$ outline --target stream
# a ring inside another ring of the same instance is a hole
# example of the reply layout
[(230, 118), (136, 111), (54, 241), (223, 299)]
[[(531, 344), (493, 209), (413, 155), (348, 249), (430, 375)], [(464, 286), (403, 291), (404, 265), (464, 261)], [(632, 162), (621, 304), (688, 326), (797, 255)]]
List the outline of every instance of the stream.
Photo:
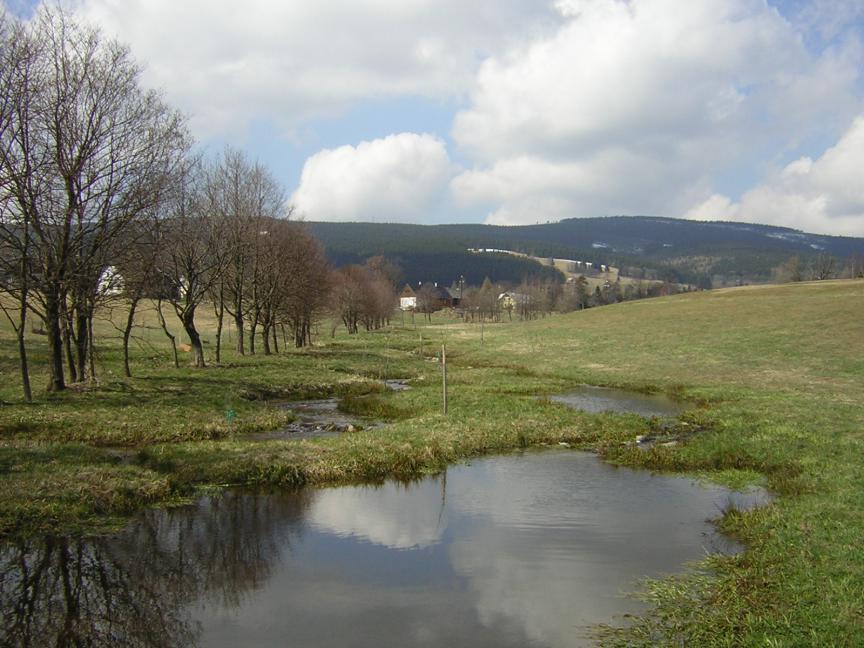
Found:
[[(339, 411), (340, 398), (333, 398), (288, 402), (280, 403), (278, 406), (292, 411), (295, 416), (295, 420), (283, 427), (278, 429), (244, 435), (244, 439), (255, 441), (313, 439), (334, 436), (347, 432), (354, 432), (362, 429), (366, 430), (381, 426), (381, 422), (361, 420), (359, 417)], [(406, 391), (411, 389), (406, 380), (392, 379), (383, 381), (386, 390), (394, 392)]]

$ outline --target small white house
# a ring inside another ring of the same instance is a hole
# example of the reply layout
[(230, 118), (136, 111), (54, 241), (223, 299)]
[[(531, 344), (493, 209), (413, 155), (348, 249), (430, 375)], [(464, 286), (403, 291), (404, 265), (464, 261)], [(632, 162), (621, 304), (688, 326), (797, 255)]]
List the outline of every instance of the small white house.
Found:
[(100, 276), (98, 284), (98, 293), (105, 296), (116, 296), (122, 294), (124, 290), (124, 282), (122, 277), (114, 266), (107, 266)]
[(404, 311), (412, 310), (416, 310), (417, 304), (417, 297), (415, 291), (407, 283), (400, 294), (400, 309)]

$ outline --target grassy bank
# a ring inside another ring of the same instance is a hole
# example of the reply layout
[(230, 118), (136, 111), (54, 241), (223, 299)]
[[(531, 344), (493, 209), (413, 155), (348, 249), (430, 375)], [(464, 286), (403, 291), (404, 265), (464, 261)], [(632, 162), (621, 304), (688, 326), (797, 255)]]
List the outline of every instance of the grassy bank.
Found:
[[(144, 505), (175, 501), (209, 485), (242, 483), (315, 484), (373, 480), (431, 472), (459, 458), (525, 446), (566, 444), (597, 449), (611, 461), (658, 470), (695, 472), (731, 484), (762, 482), (780, 495), (773, 506), (746, 514), (731, 511), (720, 524), (749, 544), (745, 555), (712, 560), (713, 570), (645, 585), (657, 611), (626, 631), (611, 631), (606, 641), (626, 645), (859, 645), (864, 639), (864, 556), (859, 542), (864, 526), (864, 282), (845, 281), (747, 288), (627, 303), (526, 323), (485, 325), (482, 345), (480, 326), (443, 320), (415, 329), (392, 328), (351, 338), (340, 333), (312, 349), (270, 357), (225, 355), (222, 365), (200, 370), (170, 368), (168, 348), (154, 329), (146, 329), (133, 358), (134, 379), (121, 379), (119, 345), (110, 322), (100, 324), (99, 385), (23, 405), (17, 392), (13, 338), (6, 328), (0, 334), (0, 368), (5, 377), (0, 394), (0, 532), (8, 535), (41, 530), (103, 529)], [(387, 418), (386, 427), (315, 441), (249, 441), (247, 433), (284, 424), (292, 416), (271, 401), (332, 394), (349, 396), (343, 405), (353, 412)], [(632, 415), (583, 415), (541, 397), (583, 382), (674, 394), (690, 405), (674, 427), (661, 429)], [(451, 408), (446, 418), (440, 411), (440, 371), (432, 356), (444, 341), (448, 348)], [(654, 434), (674, 442), (643, 451), (631, 444), (637, 434)], [(381, 378), (410, 377), (412, 391), (384, 393)], [(38, 367), (45, 351), (37, 338), (32, 361)]]

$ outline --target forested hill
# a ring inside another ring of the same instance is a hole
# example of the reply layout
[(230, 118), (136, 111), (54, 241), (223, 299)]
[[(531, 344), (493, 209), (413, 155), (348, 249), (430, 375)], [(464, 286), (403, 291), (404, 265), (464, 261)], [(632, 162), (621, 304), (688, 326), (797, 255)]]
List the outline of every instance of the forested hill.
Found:
[(716, 286), (728, 283), (765, 281), (770, 279), (772, 269), (792, 256), (811, 257), (823, 253), (842, 259), (864, 253), (864, 238), (837, 237), (804, 233), (793, 229), (753, 224), (722, 222), (703, 222), (657, 217), (621, 217), (565, 219), (555, 223), (507, 227), (476, 224), (461, 224), (429, 226), (405, 224), (309, 222), (312, 232), (324, 244), (329, 258), (338, 265), (357, 262), (374, 255), (383, 255), (401, 265), (407, 281), (436, 281), (448, 285), (463, 275), (469, 283), (476, 283), (487, 275), (496, 280), (520, 281), (522, 276), (552, 271), (526, 260), (468, 253), (468, 248), (500, 248), (541, 256), (551, 256), (604, 263), (620, 267), (625, 274), (653, 277), (704, 285), (710, 280)]

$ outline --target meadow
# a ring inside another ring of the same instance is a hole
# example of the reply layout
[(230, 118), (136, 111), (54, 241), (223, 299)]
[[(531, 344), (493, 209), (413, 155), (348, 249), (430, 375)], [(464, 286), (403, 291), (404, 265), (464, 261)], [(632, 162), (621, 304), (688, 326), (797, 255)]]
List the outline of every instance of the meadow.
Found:
[[(62, 394), (46, 394), (44, 339), (30, 335), (36, 403), (22, 403), (12, 330), (0, 327), (0, 533), (9, 538), (44, 532), (94, 533), (115, 528), (144, 506), (179, 503), (207, 490), (234, 484), (297, 486), (409, 479), (474, 456), (542, 445), (593, 449), (612, 463), (688, 474), (740, 488), (761, 484), (777, 495), (773, 505), (749, 512), (725, 510), (716, 523), (749, 547), (742, 555), (710, 558), (687, 574), (645, 583), (643, 593), (654, 605), (654, 612), (625, 629), (600, 629), (608, 645), (759, 645), (763, 646), (862, 645), (864, 636), (864, 469), (864, 280), (848, 280), (739, 288), (630, 302), (527, 322), (470, 324), (440, 313), (429, 323), (395, 318), (387, 329), (349, 336), (322, 323), (314, 347), (272, 355), (236, 356), (226, 335), (221, 363), (203, 369), (173, 368), (169, 347), (151, 312), (142, 314), (132, 357), (133, 379), (123, 378), (119, 334), (106, 311), (96, 326), (98, 384), (76, 386)], [(279, 402), (330, 395), (346, 397), (346, 408), (386, 420), (386, 426), (314, 441), (252, 441), (248, 434), (285, 425), (293, 414)], [(583, 383), (670, 394), (687, 406), (673, 426), (622, 414), (587, 415), (545, 398)], [(450, 408), (443, 414), (439, 355), (443, 344), (447, 350)], [(383, 379), (408, 378), (411, 391), (386, 392)], [(205, 350), (212, 356), (214, 323), (204, 321)], [(649, 435), (661, 441), (645, 451), (634, 444), (637, 435)]]

